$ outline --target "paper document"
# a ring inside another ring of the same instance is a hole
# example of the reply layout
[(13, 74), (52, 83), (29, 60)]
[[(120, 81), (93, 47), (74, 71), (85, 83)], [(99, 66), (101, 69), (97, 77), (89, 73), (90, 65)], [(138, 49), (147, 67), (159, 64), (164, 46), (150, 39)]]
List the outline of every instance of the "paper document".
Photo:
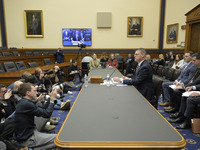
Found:
[(200, 91), (188, 91), (181, 94), (183, 95), (181, 96), (185, 97), (189, 97), (190, 94), (195, 93), (200, 93)]
[(170, 88), (175, 89), (176, 87), (176, 85), (169, 85)]

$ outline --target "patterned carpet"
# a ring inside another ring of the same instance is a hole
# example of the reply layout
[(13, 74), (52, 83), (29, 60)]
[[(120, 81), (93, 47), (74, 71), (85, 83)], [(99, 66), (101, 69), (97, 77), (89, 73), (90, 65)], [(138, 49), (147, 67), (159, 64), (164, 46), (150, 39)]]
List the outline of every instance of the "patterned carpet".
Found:
[[(191, 129), (187, 129), (185, 130), (178, 130), (180, 133), (185, 139), (187, 143), (187, 145), (181, 150), (200, 150), (200, 134), (193, 134)], [(59, 130), (67, 115), (69, 111), (54, 110), (52, 117), (58, 117), (59, 121), (59, 123), (56, 127), (54, 131), (51, 132), (54, 133), (58, 133)], [(64, 101), (68, 100), (68, 98), (71, 102), (71, 106), (72, 106), (79, 92), (80, 91), (73, 91), (73, 94), (71, 95), (65, 95), (65, 97)], [(164, 111), (164, 107), (158, 106), (158, 109), (161, 114), (168, 120), (170, 113), (165, 113)], [(178, 125), (179, 124), (173, 123), (172, 124), (174, 127)]]
[[(181, 150), (200, 150), (200, 134), (194, 134), (192, 133), (192, 129), (185, 129), (183, 130), (181, 129), (177, 131), (183, 136), (187, 143), (185, 147)], [(170, 114), (171, 113), (167, 113), (164, 111), (164, 107), (158, 105), (158, 110), (168, 121)], [(171, 123), (172, 126), (175, 127), (180, 124), (178, 123)], [(160, 103), (160, 100), (159, 101)]]

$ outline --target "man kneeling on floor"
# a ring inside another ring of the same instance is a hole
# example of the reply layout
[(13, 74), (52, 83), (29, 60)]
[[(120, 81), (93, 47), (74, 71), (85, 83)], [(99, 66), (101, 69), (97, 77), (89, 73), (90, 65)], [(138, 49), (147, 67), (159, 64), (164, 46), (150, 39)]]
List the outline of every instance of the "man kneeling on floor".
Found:
[(19, 92), (23, 98), (18, 103), (16, 108), (15, 119), (14, 139), (18, 141), (21, 147), (26, 147), (34, 148), (34, 150), (48, 149), (55, 148), (54, 140), (56, 136), (56, 134), (49, 134), (41, 133), (35, 129), (34, 117), (36, 116), (40, 117), (49, 118), (51, 115), (54, 109), (54, 104), (56, 103), (55, 99), (56, 93), (57, 95), (56, 90), (52, 90), (51, 94), (50, 92), (50, 97), (51, 97), (49, 101), (47, 101), (48, 105), (49, 106), (45, 109), (38, 107), (34, 102), (36, 99), (37, 91), (35, 86), (30, 83), (25, 83), (19, 88)]

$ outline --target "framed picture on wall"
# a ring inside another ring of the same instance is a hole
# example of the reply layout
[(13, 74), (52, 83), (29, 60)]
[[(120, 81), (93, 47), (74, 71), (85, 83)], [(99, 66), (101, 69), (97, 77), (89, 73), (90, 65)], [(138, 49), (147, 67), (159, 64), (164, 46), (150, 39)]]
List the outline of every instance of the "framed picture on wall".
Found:
[(175, 24), (167, 25), (167, 36), (166, 41), (168, 44), (173, 43), (177, 43), (178, 39), (178, 28), (179, 24), (177, 23)]
[(127, 24), (127, 36), (130, 37), (142, 37), (143, 33), (143, 17), (128, 17)]
[(43, 17), (42, 10), (24, 10), (24, 14), (25, 26), (25, 36), (28, 37), (42, 37), (44, 36), (43, 31)]

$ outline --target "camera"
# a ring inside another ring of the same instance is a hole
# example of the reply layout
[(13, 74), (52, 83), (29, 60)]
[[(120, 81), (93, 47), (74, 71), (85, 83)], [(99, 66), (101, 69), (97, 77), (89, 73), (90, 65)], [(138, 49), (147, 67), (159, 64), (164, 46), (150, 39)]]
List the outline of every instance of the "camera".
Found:
[(48, 71), (43, 73), (45, 74), (43, 75), (48, 75), (53, 74), (53, 71)]
[(80, 43), (82, 44), (78, 44), (78, 47), (85, 48), (86, 46), (87, 45)]

